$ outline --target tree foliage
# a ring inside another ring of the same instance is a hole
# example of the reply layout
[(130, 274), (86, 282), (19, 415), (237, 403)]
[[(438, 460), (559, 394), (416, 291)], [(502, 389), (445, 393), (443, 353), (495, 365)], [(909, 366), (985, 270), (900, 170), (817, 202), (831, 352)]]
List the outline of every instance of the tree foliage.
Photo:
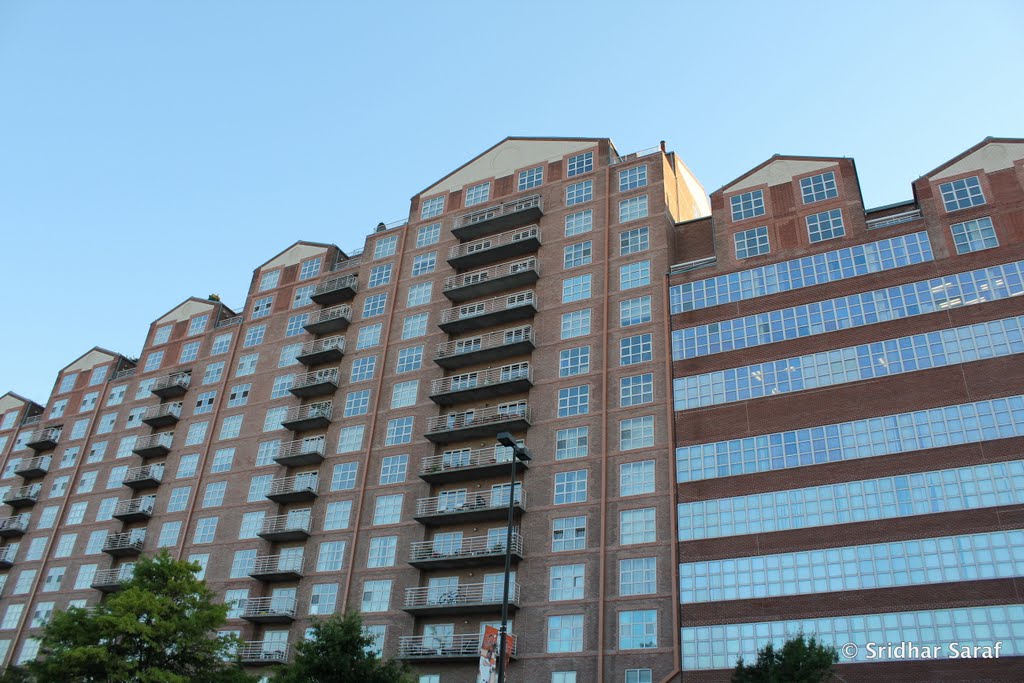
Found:
[(406, 665), (394, 660), (383, 660), (372, 651), (373, 639), (364, 633), (360, 615), (356, 612), (349, 612), (343, 616), (335, 615), (313, 624), (311, 637), (296, 644), (293, 663), (279, 668), (273, 683), (318, 683), (332, 681), (351, 681), (361, 683), (413, 683), (416, 679)]
[(43, 658), (26, 666), (31, 678), (39, 683), (90, 683), (94, 682), (167, 683), (229, 683), (254, 681), (233, 660), (234, 641), (217, 637), (215, 630), (226, 621), (227, 606), (212, 602), (213, 592), (194, 575), (199, 565), (174, 560), (163, 552), (159, 557), (142, 559), (135, 565), (133, 578), (125, 582), (122, 590), (91, 609), (74, 608), (55, 614), (44, 630), (40, 650)]
[(732, 676), (733, 683), (816, 683), (833, 679), (832, 666), (840, 660), (837, 650), (833, 647), (819, 642), (814, 636), (806, 637), (802, 632), (785, 642), (780, 650), (776, 651), (771, 642), (758, 651), (756, 663), (746, 666), (742, 657), (738, 660)]

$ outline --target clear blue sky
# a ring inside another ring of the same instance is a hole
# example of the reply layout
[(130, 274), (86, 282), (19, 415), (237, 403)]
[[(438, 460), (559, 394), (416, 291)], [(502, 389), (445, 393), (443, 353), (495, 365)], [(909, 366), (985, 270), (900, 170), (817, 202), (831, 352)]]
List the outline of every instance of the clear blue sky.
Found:
[(1024, 136), (1023, 2), (1001, 2), (535, 2), (183, 1), (176, 2), (0, 0), (0, 266), (5, 285), (0, 300), (0, 386), (43, 402), (59, 369), (95, 344), (136, 356), (150, 322), (188, 296), (218, 292), (229, 306), (241, 307), (253, 268), (299, 238), (356, 247), (377, 222), (405, 217), (410, 196), (506, 135), (610, 136), (622, 153), (653, 146), (663, 139), (684, 158), (710, 192), (775, 153), (855, 156), (867, 204), (880, 205), (909, 198), (911, 180), (988, 135)]

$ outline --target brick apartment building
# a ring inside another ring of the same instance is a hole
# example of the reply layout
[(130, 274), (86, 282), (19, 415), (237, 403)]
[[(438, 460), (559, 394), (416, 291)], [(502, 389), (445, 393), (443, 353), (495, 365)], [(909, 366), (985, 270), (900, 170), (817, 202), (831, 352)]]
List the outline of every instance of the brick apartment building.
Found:
[[(241, 314), (216, 301), (190, 298), (153, 322), (138, 361), (95, 347), (63, 370), (45, 407), (11, 392), (0, 398), (1, 490), (9, 511), (0, 522), (0, 651), (3, 665), (36, 657), (35, 634), (53, 610), (94, 603), (120, 587), (138, 556), (162, 551), (200, 563), (205, 580), (233, 606), (227, 628), (243, 638), (242, 659), (255, 669), (285, 660), (315, 616), (357, 608), (385, 654), (409, 660), (425, 683), (474, 681), (480, 632), (499, 621), (508, 502), (516, 508), (510, 681), (652, 683), (725, 678), (736, 657), (802, 626), (838, 643), (895, 640), (1004, 642), (1003, 655), (1024, 655), (1024, 610), (1015, 578), (1024, 574), (1024, 402), (1019, 364), (1024, 220), (1024, 141), (989, 139), (914, 183), (914, 202), (866, 211), (850, 158), (775, 157), (709, 197), (676, 155), (662, 148), (621, 156), (607, 139), (507, 138), (412, 198), (409, 221), (376, 228), (360, 253), (299, 241), (256, 269)], [(1021, 658), (982, 662), (846, 664), (845, 680), (1012, 675)], [(499, 431), (513, 432), (535, 455), (511, 490), (509, 452), (494, 441)]]

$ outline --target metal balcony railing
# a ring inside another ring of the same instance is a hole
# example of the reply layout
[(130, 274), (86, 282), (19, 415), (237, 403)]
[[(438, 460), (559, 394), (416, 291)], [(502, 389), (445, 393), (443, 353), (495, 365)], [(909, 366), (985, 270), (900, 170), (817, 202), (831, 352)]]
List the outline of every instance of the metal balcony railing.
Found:
[(452, 246), (449, 250), (448, 260), (454, 260), (474, 254), (494, 249), (526, 240), (540, 240), (540, 228), (535, 224)]
[(183, 402), (170, 402), (148, 407), (143, 416), (141, 421), (151, 424), (157, 422), (164, 424), (175, 422), (180, 419)]
[(362, 253), (353, 252), (347, 259), (336, 262), (330, 269), (331, 272), (338, 272), (358, 267), (362, 262)]
[[(503, 583), (461, 583), (457, 586), (449, 588), (427, 587), (406, 588), (403, 609), (436, 608), (450, 608), (454, 609), (466, 607), (501, 604), (503, 600)], [(509, 599), (510, 603), (518, 603), (520, 598), (520, 584), (512, 582), (510, 586)]]
[(145, 482), (161, 482), (164, 471), (164, 465), (160, 464), (148, 465), (131, 468), (127, 470), (122, 483), (129, 486), (133, 484)]
[(146, 534), (146, 529), (134, 529), (127, 532), (115, 534), (109, 534), (106, 538), (102, 550), (109, 553), (116, 554), (124, 552), (141, 552), (144, 545)]
[(427, 434), (436, 433), (503, 423), (508, 421), (525, 419), (528, 423), (532, 421), (532, 414), (526, 401), (517, 401), (496, 406), (446, 414), (427, 418)]
[(49, 470), (52, 458), (50, 455), (44, 456), (36, 456), (23, 461), (16, 466), (13, 474), (27, 478), (42, 476), (46, 474)]
[(37, 450), (43, 450), (53, 448), (59, 441), (63, 429), (59, 427), (49, 427), (47, 428), (39, 429), (32, 432), (28, 437), (25, 443), (30, 448)]
[(191, 379), (191, 373), (187, 372), (180, 372), (157, 378), (151, 387), (151, 392), (155, 393), (168, 390), (175, 389), (187, 390), (190, 385)]
[(274, 459), (280, 464), (287, 466), (295, 466), (316, 464), (322, 461), (326, 453), (326, 436), (318, 436), (300, 439), (282, 444)]
[[(500, 490), (465, 492), (461, 495), (439, 496), (417, 499), (415, 517), (425, 517), (444, 514), (460, 514), (484, 510), (497, 509), (506, 510), (509, 504), (509, 499), (507, 489)], [(517, 485), (514, 500), (517, 507), (525, 508), (525, 491), (522, 486)]]
[(465, 391), (492, 386), (524, 379), (532, 384), (533, 374), (529, 361), (507, 365), (500, 367), (460, 374), (438, 379), (432, 380), (430, 393), (434, 395)]
[(648, 155), (660, 152), (662, 148), (659, 146), (654, 147), (627, 154), (622, 156), (611, 155), (610, 161), (610, 165), (615, 165), (629, 162)]
[(487, 268), (448, 277), (444, 279), (443, 291), (448, 291), (480, 284), (517, 274), (531, 271), (539, 275), (539, 264), (536, 257), (530, 257), (507, 263), (498, 264)]
[(868, 229), (878, 229), (913, 221), (922, 218), (922, 213), (920, 209), (915, 209), (903, 212), (869, 220), (866, 223)]
[(287, 514), (265, 517), (260, 528), (259, 535), (274, 536), (296, 532), (307, 534), (311, 533), (311, 508), (302, 510), (292, 510)]
[(108, 592), (112, 589), (119, 588), (123, 583), (132, 579), (134, 572), (134, 565), (123, 565), (119, 567), (105, 570), (100, 570), (96, 572), (91, 583), (91, 587)]
[(244, 641), (238, 646), (237, 653), (241, 662), (246, 665), (253, 666), (259, 665), (282, 664), (286, 663), (288, 658), (289, 646), (288, 642), (266, 641)]
[(28, 513), (21, 514), (0, 518), (0, 536), (18, 536), (27, 532), (31, 517)]
[(318, 491), (319, 479), (317, 473), (304, 473), (298, 475), (282, 478), (272, 480), (267, 493), (268, 498), (293, 494), (309, 492), (315, 495)]
[(509, 201), (498, 205), (472, 211), (456, 217), (453, 228), (457, 229), (497, 218), (535, 209), (543, 209), (542, 197), (538, 193)]
[(232, 326), (239, 325), (243, 322), (243, 315), (237, 315), (232, 317), (223, 319), (217, 322), (215, 326), (216, 328), (220, 328)]
[(304, 420), (309, 420), (321, 418), (328, 420), (332, 417), (332, 401), (323, 401), (300, 406), (294, 406), (288, 410), (282, 422), (282, 424)]
[(18, 546), (16, 545), (10, 545), (0, 546), (0, 566), (7, 567), (11, 566), (13, 564)]
[(435, 355), (435, 360), (448, 358), (527, 342), (534, 343), (534, 331), (532, 325), (525, 325), (439, 344), (436, 348)]
[(346, 348), (346, 341), (345, 337), (340, 335), (304, 343), (296, 358), (301, 362), (305, 362), (309, 364), (314, 364), (318, 362), (336, 359), (342, 356)]
[(278, 554), (280, 555), (262, 556), (255, 557), (249, 575), (255, 577), (292, 574), (301, 575), (304, 559), (302, 554)]
[(241, 619), (254, 619), (278, 617), (294, 618), (296, 614), (296, 599), (292, 597), (265, 597), (263, 598), (248, 598), (240, 601), (238, 606), (241, 610)]
[[(472, 469), (487, 468), (495, 470), (502, 468), (507, 472), (512, 458), (511, 451), (499, 446), (479, 449), (463, 449), (422, 458), (419, 473), (421, 477), (439, 477), (447, 473), (454, 473)], [(517, 460), (518, 467), (523, 468), (526, 464)]]
[(40, 423), (42, 419), (43, 415), (41, 414), (34, 415), (29, 415), (25, 416), (21, 422), (21, 426), (29, 426)]
[(350, 290), (354, 294), (357, 290), (358, 280), (357, 276), (351, 274), (327, 279), (317, 285), (312, 295), (314, 301), (323, 295), (342, 291), (343, 290)]
[(163, 452), (168, 450), (172, 447), (173, 437), (173, 432), (160, 432), (148, 435), (142, 436), (137, 439), (133, 448), (133, 452), (142, 455), (152, 455), (158, 452)]
[(137, 516), (139, 517), (150, 516), (154, 513), (156, 496), (151, 495), (138, 498), (118, 501), (114, 509), (112, 517), (119, 518), (129, 516)]
[(5, 494), (3, 502), (10, 505), (15, 506), (31, 504), (37, 501), (42, 488), (42, 484), (37, 483), (14, 488)]
[[(321, 329), (327, 331), (328, 326), (332, 329), (339, 329), (348, 325), (351, 321), (352, 311), (351, 306), (346, 304), (342, 304), (311, 313), (305, 325), (307, 331), (314, 332)], [(336, 326), (329, 323), (338, 323)]]
[(492, 313), (520, 307), (534, 305), (535, 301), (535, 293), (532, 289), (491, 298), (446, 309), (441, 311), (439, 323), (444, 324), (482, 316)]
[[(448, 538), (410, 543), (410, 563), (470, 560), (495, 557), (504, 559), (505, 539), (503, 534), (501, 539), (485, 536), (452, 539)], [(522, 557), (523, 547), (522, 537), (519, 531), (513, 531), (511, 554), (517, 557)]]
[(135, 367), (130, 367), (118, 371), (114, 373), (111, 378), (112, 381), (116, 381), (121, 379), (133, 377), (136, 374), (137, 370)]
[(333, 393), (337, 388), (339, 380), (339, 368), (329, 368), (297, 375), (289, 391), (297, 396), (310, 396), (327, 393)]
[[(453, 634), (455, 635), (405, 636), (400, 637), (398, 657), (405, 659), (469, 659), (478, 658), (482, 638), (481, 634)], [(510, 633), (512, 640), (512, 649), (511, 656), (517, 656), (516, 637)]]

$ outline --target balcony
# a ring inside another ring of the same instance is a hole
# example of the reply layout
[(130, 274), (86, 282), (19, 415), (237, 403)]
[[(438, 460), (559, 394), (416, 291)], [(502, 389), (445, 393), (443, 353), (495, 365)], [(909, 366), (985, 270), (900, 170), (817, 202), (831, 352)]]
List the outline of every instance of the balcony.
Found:
[(112, 517), (125, 522), (131, 522), (147, 520), (151, 518), (154, 512), (155, 502), (155, 496), (151, 495), (139, 498), (118, 501), (114, 509)]
[[(427, 526), (436, 526), (450, 524), (506, 520), (509, 503), (507, 489), (467, 492), (463, 490), (461, 495), (438, 496), (418, 499), (414, 519)], [(515, 514), (521, 514), (526, 511), (525, 492), (521, 486), (517, 486), (514, 499), (513, 510)]]
[(126, 532), (115, 534), (109, 534), (106, 538), (103, 546), (102, 551), (112, 556), (118, 557), (125, 556), (137, 556), (142, 552), (146, 534), (146, 529), (134, 529)]
[(306, 540), (311, 534), (311, 509), (303, 509), (301, 510), (293, 510), (283, 515), (265, 517), (257, 535), (265, 540), (272, 542), (289, 542)]
[(173, 398), (180, 397), (186, 393), (190, 385), (191, 377), (191, 373), (185, 372), (181, 372), (157, 378), (151, 388), (151, 392), (162, 399)]
[[(426, 661), (476, 660), (480, 657), (481, 634), (464, 634), (420, 636), (401, 636), (399, 644), (398, 659)], [(516, 637), (510, 633), (513, 645), (510, 655), (516, 658)]]
[(252, 570), (249, 572), (249, 576), (255, 579), (267, 582), (296, 581), (302, 578), (303, 557), (300, 553), (283, 555), (264, 556), (256, 557), (253, 562)]
[(38, 451), (50, 450), (56, 447), (63, 430), (59, 427), (50, 427), (33, 431), (29, 436), (25, 444), (33, 450)]
[(318, 340), (306, 342), (296, 357), (298, 361), (307, 367), (329, 362), (340, 361), (344, 355), (345, 347), (345, 336), (334, 336)]
[(525, 392), (533, 385), (532, 369), (528, 361), (484, 370), (471, 372), (433, 380), (431, 384), (430, 399), (440, 405), (451, 405), (462, 402), (489, 399)]
[(535, 222), (543, 215), (542, 197), (536, 194), (517, 199), (498, 205), (466, 213), (456, 218), (451, 233), (460, 240), (473, 239), (505, 230)]
[[(496, 541), (493, 537), (484, 536), (464, 538), (458, 540), (444, 539), (411, 543), (409, 565), (421, 569), (453, 569), (492, 566), (503, 566), (505, 554), (505, 537), (503, 533), (501, 539)], [(511, 554), (513, 562), (521, 561), (523, 557), (522, 536), (518, 531), (513, 531)]]
[(289, 467), (320, 464), (325, 456), (326, 436), (316, 436), (283, 443), (274, 459), (278, 464)]
[(41, 484), (38, 483), (15, 488), (7, 492), (3, 500), (4, 503), (14, 508), (27, 507), (35, 504), (37, 501), (42, 488)]
[(172, 445), (173, 439), (173, 432), (162, 432), (140, 437), (136, 440), (133, 452), (143, 458), (147, 458), (163, 456), (167, 455)]
[(26, 514), (20, 514), (0, 519), (0, 538), (8, 538), (19, 537), (23, 535), (27, 532), (30, 519), (30, 515)]
[(532, 289), (511, 294), (466, 304), (441, 311), (438, 326), (447, 333), (459, 333), (532, 318), (536, 313), (535, 293)]
[(302, 398), (334, 394), (338, 390), (339, 368), (331, 368), (309, 372), (296, 377), (290, 390), (293, 395)]
[(314, 334), (322, 334), (346, 330), (351, 322), (351, 306), (344, 304), (312, 313), (304, 327), (307, 332)]
[(174, 403), (165, 403), (149, 407), (143, 415), (142, 422), (151, 427), (156, 428), (167, 426), (177, 423), (181, 416), (182, 402), (176, 402)]
[(265, 497), (275, 502), (282, 503), (302, 502), (315, 500), (318, 495), (318, 475), (315, 471), (290, 477), (275, 479), (271, 482)]
[(8, 546), (0, 546), (0, 569), (6, 569), (12, 567), (15, 559), (15, 555), (17, 548), (17, 546), (6, 545)]
[(531, 257), (513, 262), (496, 265), (485, 269), (448, 277), (444, 280), (443, 293), (448, 299), (456, 303), (513, 289), (531, 285), (539, 279), (539, 265), (536, 258)]
[[(403, 610), (408, 613), (417, 616), (469, 614), (500, 612), (503, 600), (503, 583), (470, 583), (451, 588), (421, 587), (406, 589)], [(510, 582), (509, 601), (509, 611), (517, 610), (520, 597), (520, 584)]]
[[(420, 478), (431, 483), (444, 483), (499, 476), (503, 476), (509, 473), (513, 459), (504, 447), (498, 446), (492, 448), (472, 449), (462, 449), (441, 454), (422, 458), (419, 473)], [(514, 460), (518, 477), (529, 465), (518, 459)]]
[(16, 466), (13, 473), (27, 480), (45, 476), (49, 469), (51, 462), (51, 456), (36, 456), (27, 460), (23, 461)]
[(127, 471), (122, 484), (135, 490), (150, 488), (158, 486), (161, 482), (164, 471), (164, 464), (155, 464), (131, 468)]
[(285, 415), (281, 423), (284, 428), (297, 432), (329, 427), (332, 413), (332, 401), (324, 401), (290, 408)]
[(531, 225), (525, 227), (453, 246), (449, 250), (447, 261), (452, 267), (460, 270), (479, 267), (524, 255), (535, 253), (541, 245), (539, 225)]
[(241, 618), (252, 623), (291, 623), (296, 618), (296, 598), (272, 597), (264, 598), (251, 598), (240, 601)]
[(525, 400), (479, 409), (450, 413), (435, 417), (428, 418), (425, 437), (435, 443), (448, 443), (484, 437), (493, 437), (500, 431), (519, 432), (528, 428), (531, 423), (531, 412)]
[(289, 647), (288, 642), (264, 641), (244, 641), (238, 645), (237, 653), (241, 663), (246, 666), (259, 666), (283, 664), (287, 663)]
[(113, 593), (121, 590), (124, 583), (132, 579), (134, 571), (134, 565), (129, 564), (111, 569), (97, 571), (91, 583), (92, 588), (105, 593)]
[(342, 276), (330, 278), (318, 284), (310, 298), (315, 303), (321, 305), (331, 305), (352, 300), (357, 292), (357, 276), (351, 274)]
[(492, 362), (522, 355), (531, 352), (535, 349), (533, 326), (527, 325), (493, 332), (482, 335), (439, 344), (435, 352), (434, 363), (446, 369), (456, 369), (488, 362)]

